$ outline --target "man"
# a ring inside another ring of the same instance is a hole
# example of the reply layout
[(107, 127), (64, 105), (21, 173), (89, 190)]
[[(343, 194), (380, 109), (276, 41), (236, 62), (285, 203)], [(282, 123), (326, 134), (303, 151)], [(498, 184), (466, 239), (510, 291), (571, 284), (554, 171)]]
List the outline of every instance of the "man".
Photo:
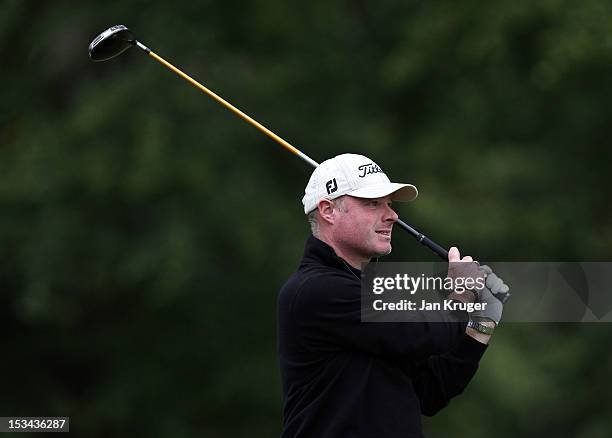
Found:
[[(473, 328), (466, 327), (467, 313), (449, 316), (447, 322), (417, 323), (361, 323), (361, 268), (372, 259), (390, 253), (393, 226), (399, 217), (391, 207), (392, 201), (410, 201), (416, 198), (417, 190), (413, 185), (391, 183), (380, 167), (362, 155), (344, 154), (323, 162), (313, 173), (306, 188), (303, 202), (312, 230), (300, 266), (280, 291), (278, 301), (278, 346), (283, 395), (283, 437), (345, 438), (354, 437), (421, 437), (421, 415), (433, 415), (446, 405), (452, 397), (462, 392), (474, 374), (494, 328), (501, 316), (501, 302), (495, 299), (489, 289), (459, 294), (453, 292), (449, 297), (464, 302), (477, 300), (489, 303), (488, 310), (471, 314)], [(451, 248), (448, 261), (472, 261), (470, 257), (461, 258), (457, 248)]]

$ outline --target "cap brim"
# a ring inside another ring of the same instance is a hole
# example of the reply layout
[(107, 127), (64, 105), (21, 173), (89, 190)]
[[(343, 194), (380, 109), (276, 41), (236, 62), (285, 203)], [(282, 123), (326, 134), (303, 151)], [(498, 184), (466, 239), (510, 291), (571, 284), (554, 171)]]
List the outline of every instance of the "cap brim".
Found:
[(391, 195), (393, 201), (413, 201), (418, 195), (418, 191), (416, 187), (410, 184), (388, 183), (383, 183), (371, 185), (345, 194), (347, 195), (355, 197), (368, 199), (379, 198)]

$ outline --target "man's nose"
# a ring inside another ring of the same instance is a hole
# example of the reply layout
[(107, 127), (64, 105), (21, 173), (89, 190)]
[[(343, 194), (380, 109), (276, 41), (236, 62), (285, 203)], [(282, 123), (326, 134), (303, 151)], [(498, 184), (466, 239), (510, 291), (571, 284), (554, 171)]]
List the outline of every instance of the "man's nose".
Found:
[(385, 214), (384, 219), (385, 221), (389, 221), (393, 223), (397, 222), (398, 218), (398, 214), (395, 212), (391, 206), (387, 205)]

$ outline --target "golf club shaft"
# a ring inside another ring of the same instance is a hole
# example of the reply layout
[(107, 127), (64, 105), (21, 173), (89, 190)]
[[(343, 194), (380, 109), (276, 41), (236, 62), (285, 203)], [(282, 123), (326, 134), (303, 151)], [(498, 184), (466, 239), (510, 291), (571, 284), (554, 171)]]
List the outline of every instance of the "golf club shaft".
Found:
[[(273, 132), (240, 110), (194, 79), (161, 57), (139, 42), (136, 42), (136, 46), (143, 50), (151, 57), (170, 70), (175, 73), (222, 105), (229, 110), (248, 123), (255, 127), (266, 135), (274, 140), (290, 152), (296, 155), (309, 164), (316, 168), (319, 164), (315, 161)], [(400, 219), (396, 223), (403, 229), (413, 236), (417, 241), (427, 247), (444, 260), (448, 260), (448, 251)]]
[(299, 157), (314, 167), (318, 167), (318, 163), (313, 160), (279, 136), (243, 112), (191, 77), (158, 55), (149, 50), (148, 55), (169, 69), (177, 74), (197, 88), (202, 91), (229, 110), (248, 123), (252, 125), (277, 142), (286, 149)]

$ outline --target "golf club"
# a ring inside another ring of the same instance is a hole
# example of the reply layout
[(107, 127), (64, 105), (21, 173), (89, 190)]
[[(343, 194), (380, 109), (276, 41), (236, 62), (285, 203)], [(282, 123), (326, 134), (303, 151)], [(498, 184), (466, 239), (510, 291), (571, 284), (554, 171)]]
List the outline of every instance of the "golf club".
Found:
[[(133, 46), (137, 47), (164, 66), (184, 79), (248, 123), (255, 127), (274, 140), (286, 149), (311, 165), (317, 167), (318, 163), (258, 122), (232, 105), (188, 75), (159, 56), (137, 40), (129, 29), (123, 25), (114, 25), (93, 39), (89, 46), (89, 56), (94, 61), (106, 61), (119, 55)], [(400, 219), (396, 223), (415, 238), (419, 242), (433, 251), (441, 258), (446, 261), (448, 260), (448, 251)]]

